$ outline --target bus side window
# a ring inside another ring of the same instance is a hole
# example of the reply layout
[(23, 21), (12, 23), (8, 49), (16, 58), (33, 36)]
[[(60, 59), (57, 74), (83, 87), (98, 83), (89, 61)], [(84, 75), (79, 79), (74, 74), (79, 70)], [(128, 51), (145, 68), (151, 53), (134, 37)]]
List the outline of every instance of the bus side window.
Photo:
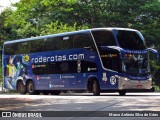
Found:
[(54, 51), (59, 50), (60, 46), (61, 46), (60, 43), (59, 37), (53, 37), (45, 39), (44, 44), (44, 51)]
[(66, 62), (62, 62), (61, 66), (61, 70), (63, 70), (60, 72), (65, 73), (77, 73), (77, 61), (68, 61)]
[(81, 71), (82, 73), (91, 72), (97, 72), (98, 70), (97, 64), (93, 62), (87, 61), (81, 61)]
[(38, 64), (33, 64), (32, 66), (32, 70), (35, 75), (38, 75), (45, 74), (46, 68), (46, 64), (45, 63), (42, 63)]
[(6, 44), (5, 46), (4, 44), (4, 54), (7, 55), (12, 55), (11, 52), (11, 48), (10, 44)]
[(30, 52), (31, 47), (28, 43), (30, 42), (20, 42), (18, 46), (18, 50), (17, 53), (20, 54), (29, 54)]
[(94, 37), (96, 43), (98, 47), (103, 46), (116, 46), (116, 42), (112, 33), (112, 32), (104, 30), (101, 30), (97, 31), (92, 31), (92, 33)]
[(60, 37), (61, 46), (61, 50), (68, 49), (72, 49), (73, 47), (73, 35), (66, 35), (68, 36), (64, 36)]
[(44, 40), (45, 39), (38, 39), (40, 40), (35, 40), (29, 41), (29, 43), (31, 47), (31, 53), (39, 52), (43, 52)]
[(84, 48), (90, 50), (95, 50), (95, 46), (93, 41), (89, 35), (90, 34), (85, 33), (87, 34), (82, 33), (84, 34), (81, 33), (80, 34), (74, 35), (73, 42), (74, 40), (74, 48)]
[(17, 45), (18, 47), (18, 43), (14, 43), (10, 44), (7, 44), (4, 46), (5, 48), (4, 54), (7, 55), (12, 55), (17, 54), (18, 49)]

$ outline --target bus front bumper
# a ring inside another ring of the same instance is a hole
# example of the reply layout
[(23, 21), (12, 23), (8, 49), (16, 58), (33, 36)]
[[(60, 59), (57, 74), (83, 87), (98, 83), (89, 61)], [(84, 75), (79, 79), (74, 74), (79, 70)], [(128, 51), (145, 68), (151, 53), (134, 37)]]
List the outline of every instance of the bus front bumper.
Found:
[(149, 91), (152, 91), (153, 87), (152, 86), (152, 79), (151, 78), (146, 80), (131, 80), (127, 78), (121, 77), (119, 77), (118, 82), (119, 82), (118, 87), (119, 85), (119, 90), (134, 91), (147, 91), (145, 92)]

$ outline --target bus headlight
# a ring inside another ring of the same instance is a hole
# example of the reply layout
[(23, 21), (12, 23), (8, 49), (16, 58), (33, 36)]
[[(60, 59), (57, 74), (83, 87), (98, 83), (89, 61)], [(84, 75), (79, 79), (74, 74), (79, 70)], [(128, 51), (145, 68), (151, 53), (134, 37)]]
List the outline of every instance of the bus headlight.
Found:
[(130, 80), (128, 78), (124, 78), (125, 82), (126, 81)]

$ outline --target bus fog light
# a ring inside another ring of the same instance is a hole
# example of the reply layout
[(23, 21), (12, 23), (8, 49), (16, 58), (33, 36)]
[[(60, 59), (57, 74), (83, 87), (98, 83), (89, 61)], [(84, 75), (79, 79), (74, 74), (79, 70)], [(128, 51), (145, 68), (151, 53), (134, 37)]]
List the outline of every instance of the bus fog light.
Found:
[(128, 81), (128, 78), (124, 78), (125, 81)]

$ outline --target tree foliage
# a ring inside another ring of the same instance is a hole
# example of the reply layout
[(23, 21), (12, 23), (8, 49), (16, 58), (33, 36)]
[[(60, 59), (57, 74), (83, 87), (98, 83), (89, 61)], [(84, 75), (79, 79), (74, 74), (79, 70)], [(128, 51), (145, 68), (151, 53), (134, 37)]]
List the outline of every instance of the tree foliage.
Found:
[[(141, 31), (145, 37), (149, 48), (153, 43), (156, 49), (160, 50), (160, 35), (159, 37), (160, 29), (160, 0), (133, 0), (135, 1), (129, 0), (21, 0), (21, 1), (13, 5), (17, 10), (13, 10), (9, 8), (3, 11), (0, 15), (0, 34), (1, 46), (4, 41), (22, 38), (31, 37), (42, 35), (58, 33), (62, 32), (73, 31), (81, 29), (91, 28), (98, 27), (124, 27), (137, 29)], [(152, 66), (154, 75), (158, 75), (160, 70), (159, 66), (154, 60), (151, 62)], [(159, 79), (157, 76), (155, 79)]]

